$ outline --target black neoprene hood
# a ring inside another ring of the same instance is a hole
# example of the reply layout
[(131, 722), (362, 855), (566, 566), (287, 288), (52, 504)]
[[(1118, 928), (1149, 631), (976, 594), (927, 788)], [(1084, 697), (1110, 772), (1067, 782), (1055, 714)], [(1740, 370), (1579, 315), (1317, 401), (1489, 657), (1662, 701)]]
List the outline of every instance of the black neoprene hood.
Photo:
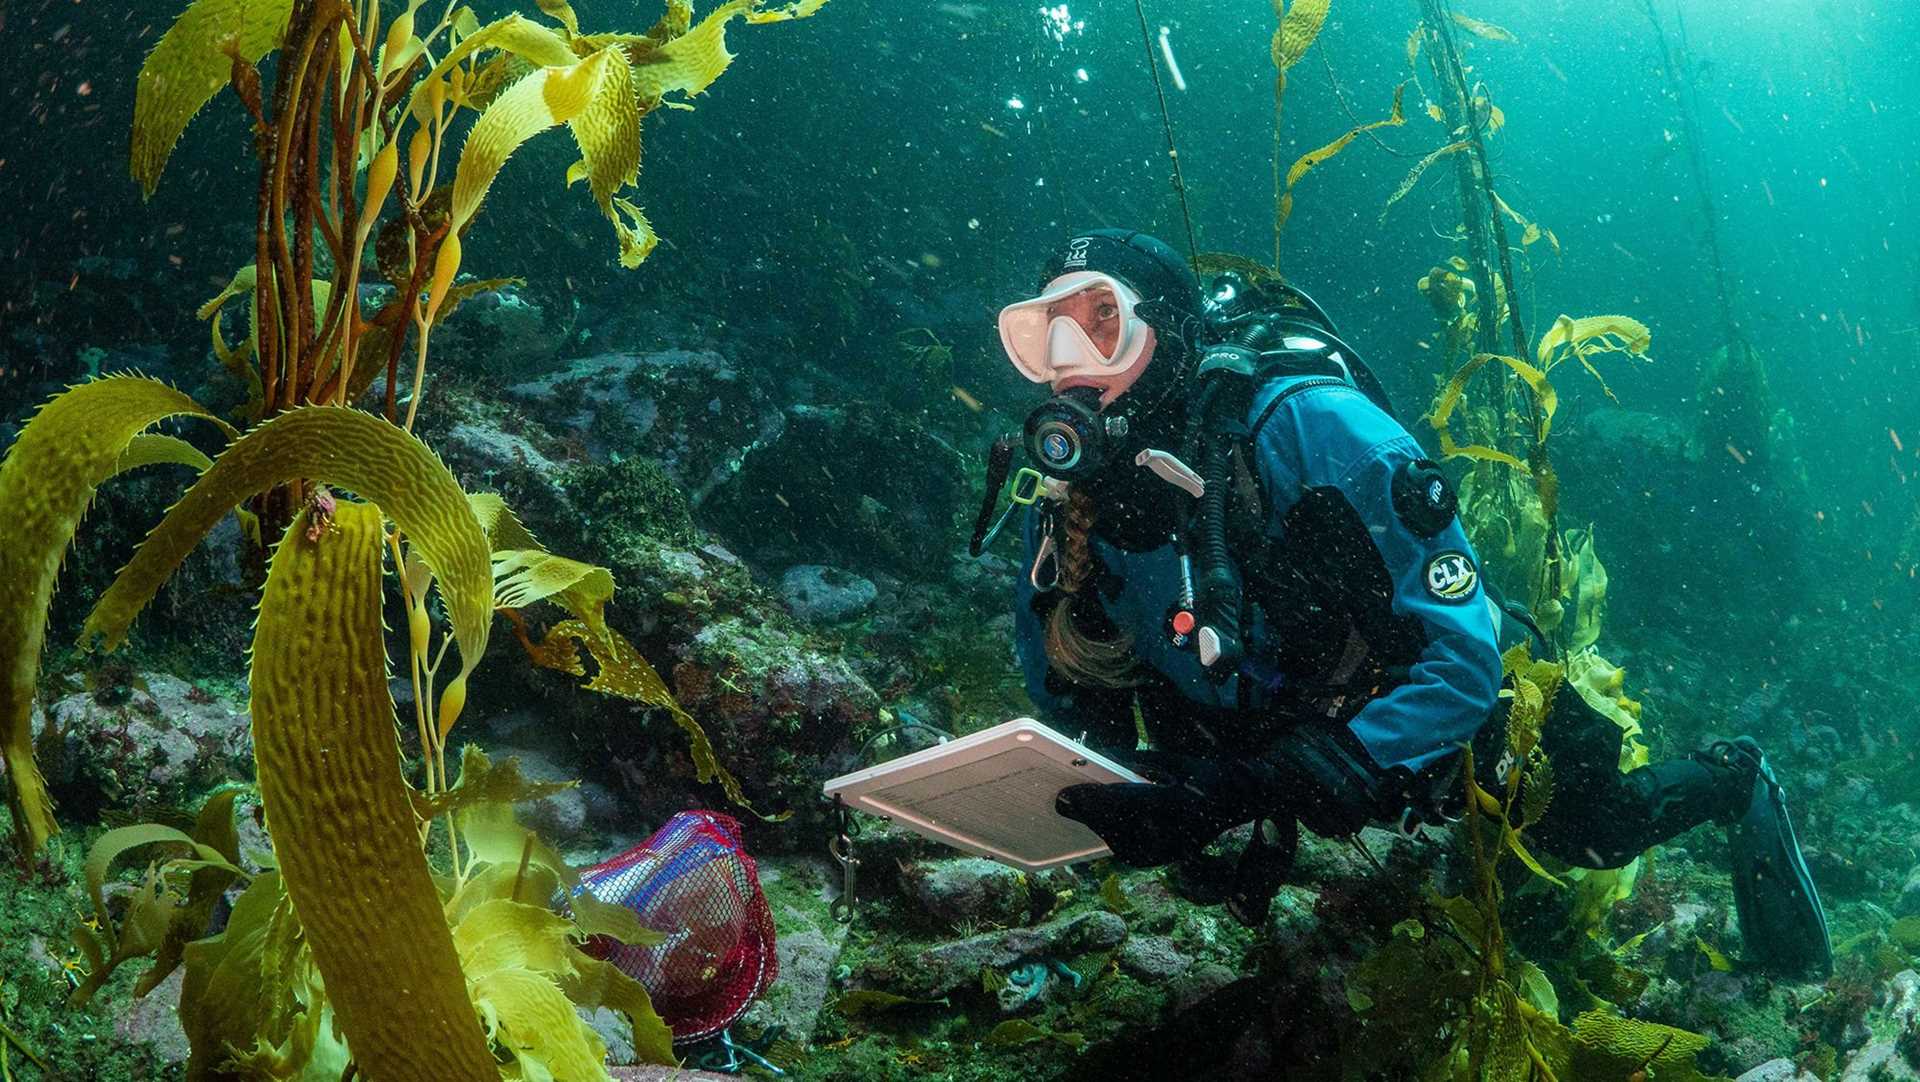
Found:
[(1141, 296), (1140, 316), (1162, 340), (1177, 339), (1192, 343), (1201, 321), (1201, 294), (1199, 282), (1185, 259), (1163, 241), (1139, 231), (1105, 228), (1075, 234), (1051, 253), (1042, 269), (1036, 293), (1063, 274), (1084, 270), (1110, 274), (1132, 287)]

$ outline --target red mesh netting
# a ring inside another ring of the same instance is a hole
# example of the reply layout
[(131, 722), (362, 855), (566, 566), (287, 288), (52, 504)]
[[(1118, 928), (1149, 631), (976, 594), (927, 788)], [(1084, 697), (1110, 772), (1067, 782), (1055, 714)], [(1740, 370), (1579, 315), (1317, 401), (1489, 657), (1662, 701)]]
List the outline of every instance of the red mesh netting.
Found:
[(679, 812), (645, 842), (582, 873), (583, 886), (603, 901), (620, 903), (635, 912), (643, 925), (668, 936), (659, 947), (637, 947), (594, 936), (586, 945), (586, 952), (609, 961), (648, 988), (655, 1009), (672, 1028), (676, 1044), (690, 1042), (716, 1034), (736, 1020), (777, 975), (774, 924), (751, 857), (742, 849), (739, 823), (732, 817), (708, 811)]

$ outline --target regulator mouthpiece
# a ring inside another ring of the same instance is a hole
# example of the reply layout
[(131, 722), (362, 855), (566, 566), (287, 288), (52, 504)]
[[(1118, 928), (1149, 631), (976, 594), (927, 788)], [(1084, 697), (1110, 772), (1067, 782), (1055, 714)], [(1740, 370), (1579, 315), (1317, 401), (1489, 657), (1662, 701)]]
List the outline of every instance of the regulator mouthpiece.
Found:
[(1034, 410), (1027, 419), (1024, 431), (1026, 449), (1030, 458), (1041, 472), (1053, 477), (1070, 481), (1094, 475), (1106, 464), (1113, 444), (1125, 438), (1128, 431), (1127, 418), (1117, 415), (1101, 415), (1099, 407), (1100, 391), (1096, 388), (1074, 388), (1055, 396)]

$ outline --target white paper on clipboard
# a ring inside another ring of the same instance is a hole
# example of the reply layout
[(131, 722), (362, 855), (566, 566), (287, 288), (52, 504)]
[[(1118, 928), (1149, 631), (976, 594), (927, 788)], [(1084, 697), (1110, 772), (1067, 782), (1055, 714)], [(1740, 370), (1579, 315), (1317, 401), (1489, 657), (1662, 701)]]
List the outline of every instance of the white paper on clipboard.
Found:
[(1142, 781), (1138, 775), (1029, 718), (1020, 718), (826, 782), (823, 791), (855, 809), (884, 817), (934, 840), (1029, 871), (1107, 856), (1110, 851), (1098, 836), (1081, 823), (1057, 815), (1053, 804), (1059, 791), (1072, 784)]

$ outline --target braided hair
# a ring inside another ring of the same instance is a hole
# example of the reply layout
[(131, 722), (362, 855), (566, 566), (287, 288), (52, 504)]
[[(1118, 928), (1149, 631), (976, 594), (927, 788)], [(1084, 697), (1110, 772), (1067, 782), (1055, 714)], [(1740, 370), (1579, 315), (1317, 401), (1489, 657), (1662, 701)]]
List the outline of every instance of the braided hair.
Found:
[[(1138, 663), (1132, 652), (1132, 637), (1107, 622), (1093, 594), (1082, 592), (1092, 577), (1094, 558), (1088, 541), (1096, 522), (1097, 500), (1083, 488), (1075, 487), (1068, 492), (1061, 538), (1058, 547), (1058, 597), (1046, 621), (1045, 650), (1052, 668), (1071, 682), (1088, 687), (1107, 688), (1131, 687), (1139, 683)], [(1090, 630), (1088, 626), (1097, 623), (1105, 628)]]

